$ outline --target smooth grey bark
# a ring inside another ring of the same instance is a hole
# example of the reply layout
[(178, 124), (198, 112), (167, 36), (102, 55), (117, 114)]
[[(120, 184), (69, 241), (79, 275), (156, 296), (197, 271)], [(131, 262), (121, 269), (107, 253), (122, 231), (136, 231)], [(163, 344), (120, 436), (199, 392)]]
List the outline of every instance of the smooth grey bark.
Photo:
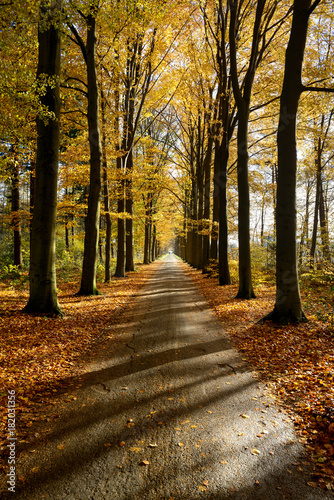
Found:
[(96, 285), (96, 267), (98, 247), (99, 233), (100, 200), (101, 184), (102, 160), (102, 151), (100, 134), (99, 113), (99, 94), (96, 63), (96, 12), (91, 12), (86, 19), (87, 24), (86, 65), (87, 69), (88, 99), (88, 108), (87, 112), (90, 152), (90, 180), (88, 202), (88, 207), (85, 225), (84, 253), (82, 270), (81, 285), (78, 295), (95, 295), (99, 294)]
[(29, 299), (24, 311), (30, 313), (49, 314), (62, 317), (62, 311), (59, 304), (57, 296), (56, 278), (55, 233), (57, 209), (57, 188), (60, 122), (60, 98), (59, 87), (60, 65), (60, 45), (61, 39), (59, 25), (62, 4), (61, 0), (56, 0), (51, 3), (42, 1), (40, 8), (41, 18), (38, 31), (39, 52), (38, 57), (37, 80), (45, 81), (48, 77), (54, 84), (45, 86), (45, 90), (40, 99), (40, 104), (51, 116), (43, 116), (43, 110), (37, 115), (37, 146), (33, 217), (30, 246), (30, 284)]
[[(276, 258), (276, 301), (274, 309), (266, 318), (280, 323), (293, 322), (300, 322), (306, 319), (302, 306), (300, 294), (297, 261), (296, 226), (296, 188), (297, 166), (296, 122), (299, 100), (302, 90), (302, 68), (307, 35), (309, 17), (312, 11), (311, 0), (295, 0), (292, 24), (288, 46), (286, 52), (284, 78), (280, 102), (280, 113), (277, 137), (278, 157), (277, 202), (276, 215), (277, 235)], [(314, 6), (319, 2), (314, 2)]]

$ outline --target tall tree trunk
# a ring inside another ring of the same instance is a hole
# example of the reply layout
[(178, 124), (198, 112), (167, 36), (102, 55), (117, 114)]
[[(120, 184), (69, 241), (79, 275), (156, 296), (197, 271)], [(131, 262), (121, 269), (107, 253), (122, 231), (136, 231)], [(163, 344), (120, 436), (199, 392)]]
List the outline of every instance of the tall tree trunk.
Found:
[(271, 319), (277, 322), (299, 322), (305, 320), (300, 295), (297, 260), (296, 241), (296, 188), (297, 166), (296, 129), (296, 120), (299, 100), (302, 89), (302, 70), (309, 16), (311, 12), (311, 0), (295, 0), (291, 32), (286, 54), (284, 79), (280, 103), (280, 114), (277, 138), (278, 154), (277, 207), (276, 213), (277, 233), (276, 260), (276, 301), (274, 309), (265, 319)]
[(194, 175), (192, 179), (192, 196), (191, 201), (192, 201), (191, 224), (191, 242), (190, 240), (191, 251), (190, 252), (191, 260), (190, 264), (194, 267), (198, 267), (199, 258), (198, 245), (198, 237), (197, 239), (198, 233), (198, 183), (197, 176)]
[(307, 254), (308, 248), (308, 241), (309, 235), (308, 231), (309, 221), (309, 206), (310, 186), (310, 182), (308, 179), (306, 189), (306, 199), (305, 216), (303, 224), (300, 244), (299, 253), (299, 268), (303, 267), (304, 258), (303, 260), (304, 252)]
[(320, 192), (321, 174), (317, 168), (316, 181), (316, 195), (314, 209), (313, 227), (311, 243), (310, 254), (310, 262), (311, 268), (313, 268), (315, 263), (315, 253), (317, 240), (318, 226), (319, 212), (320, 196)]
[(257, 66), (260, 60), (260, 54), (259, 47), (261, 36), (261, 22), (265, 6), (266, 0), (257, 0), (256, 13), (254, 23), (251, 51), (243, 84), (239, 86), (239, 78), (237, 64), (236, 29), (239, 1), (235, 0), (230, 3), (230, 27), (229, 31), (231, 75), (233, 92), (238, 110), (238, 126), (237, 143), (238, 147), (237, 158), (238, 190), (238, 229), (239, 251), (239, 287), (237, 298), (249, 299), (255, 297), (252, 282), (250, 240), (250, 211), (248, 169), (248, 127), (251, 93)]
[(125, 277), (125, 222), (123, 217), (125, 209), (125, 190), (124, 181), (123, 162), (123, 158), (117, 158), (117, 168), (119, 177), (118, 182), (118, 193), (117, 210), (119, 215), (117, 225), (118, 232), (117, 245), (117, 255), (115, 275), (117, 277)]
[(126, 199), (125, 206), (128, 218), (126, 220), (126, 259), (125, 268), (126, 272), (135, 270), (134, 264), (133, 245), (133, 181), (132, 177), (133, 173), (133, 153), (132, 149), (128, 152), (127, 159), (126, 174), (125, 187)]
[[(65, 248), (68, 253), (70, 248), (69, 237), (69, 216), (67, 212), (65, 215)], [(68, 195), (68, 190), (66, 186), (65, 191), (66, 198)]]
[(229, 265), (228, 248), (228, 231), (227, 208), (227, 169), (229, 154), (229, 145), (227, 132), (224, 131), (222, 141), (218, 146), (216, 153), (218, 157), (219, 169), (219, 285), (222, 286), (231, 284)]
[(203, 227), (204, 231), (203, 238), (203, 258), (202, 263), (203, 269), (203, 273), (206, 273), (209, 259), (210, 247), (210, 202), (211, 180), (211, 168), (212, 152), (214, 139), (210, 131), (208, 141), (207, 150), (204, 162), (204, 208), (203, 215), (205, 221)]
[(41, 111), (37, 118), (37, 147), (35, 195), (30, 251), (30, 286), (29, 299), (24, 311), (31, 313), (51, 314), (60, 317), (62, 313), (57, 297), (55, 255), (55, 232), (57, 208), (57, 189), (60, 122), (60, 99), (59, 88), (60, 66), (60, 38), (59, 21), (62, 9), (62, 0), (56, 0), (52, 3), (44, 1), (40, 5), (41, 19), (48, 20), (47, 26), (41, 22), (38, 32), (39, 50), (38, 61), (37, 78), (44, 82), (46, 75), (54, 84), (46, 85), (44, 93), (39, 99), (44, 109), (55, 117), (46, 120)]
[(21, 228), (21, 224), (19, 212), (20, 208), (20, 202), (19, 179), (19, 163), (16, 154), (15, 147), (13, 147), (13, 158), (12, 181), (12, 206), (11, 221), (13, 228), (13, 236), (14, 258), (14, 264), (20, 268), (22, 267), (22, 249)]
[(111, 247), (112, 225), (110, 211), (110, 205), (108, 183), (108, 171), (107, 158), (106, 135), (106, 125), (105, 108), (106, 104), (103, 92), (101, 92), (101, 103), (102, 125), (102, 160), (103, 182), (103, 195), (106, 226), (105, 254), (105, 282), (109, 284), (111, 277)]
[(145, 202), (145, 228), (144, 251), (144, 256), (143, 263), (148, 265), (151, 261), (151, 242), (152, 220), (152, 209), (153, 205), (152, 200), (152, 193), (148, 193)]
[(217, 152), (219, 147), (219, 140), (215, 140), (214, 161), (213, 187), (212, 213), (212, 227), (211, 238), (210, 255), (210, 259), (214, 260), (218, 260), (218, 245), (219, 211), (219, 165), (218, 156)]
[(156, 241), (157, 229), (155, 224), (153, 224), (152, 235), (152, 242), (151, 257), (152, 263), (155, 259), (156, 257)]
[(34, 160), (30, 160), (30, 171), (29, 180), (30, 184), (29, 189), (29, 213), (30, 219), (29, 226), (30, 236), (32, 231), (33, 214), (33, 210), (35, 199), (35, 180), (36, 168), (35, 157)]
[(329, 240), (328, 227), (326, 211), (326, 206), (323, 185), (322, 176), (320, 173), (320, 188), (319, 211), (319, 217), (320, 229), (322, 244), (322, 248), (323, 256), (324, 260), (329, 261), (330, 259)]
[(90, 151), (90, 179), (88, 203), (88, 208), (85, 226), (84, 254), (80, 289), (77, 295), (95, 295), (99, 294), (96, 285), (96, 268), (99, 234), (100, 198), (101, 185), (102, 153), (100, 134), (99, 113), (99, 94), (96, 65), (96, 22), (95, 17), (96, 13), (90, 13), (87, 17), (87, 62), (88, 102), (88, 113), (87, 111)]
[(199, 160), (197, 172), (198, 192), (198, 219), (196, 231), (196, 259), (195, 266), (199, 269), (203, 269), (203, 233), (202, 235), (203, 227), (203, 219), (204, 197), (203, 172), (203, 163), (201, 157)]

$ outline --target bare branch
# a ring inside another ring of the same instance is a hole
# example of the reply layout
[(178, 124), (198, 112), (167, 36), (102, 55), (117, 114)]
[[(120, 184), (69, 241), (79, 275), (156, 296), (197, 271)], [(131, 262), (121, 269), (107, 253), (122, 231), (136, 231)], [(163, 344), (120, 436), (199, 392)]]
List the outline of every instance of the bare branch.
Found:
[(313, 4), (311, 6), (308, 12), (309, 17), (310, 16), (317, 6), (318, 6), (321, 1), (322, 0), (315, 0)]
[(301, 92), (309, 91), (320, 92), (326, 92), (330, 93), (334, 92), (334, 88), (330, 87), (318, 87), (306, 86), (302, 85)]

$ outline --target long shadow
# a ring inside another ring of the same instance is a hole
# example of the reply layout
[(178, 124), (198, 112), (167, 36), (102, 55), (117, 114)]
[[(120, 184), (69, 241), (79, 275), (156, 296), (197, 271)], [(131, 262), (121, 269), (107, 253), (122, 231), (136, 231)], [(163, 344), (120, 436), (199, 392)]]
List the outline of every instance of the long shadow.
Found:
[[(81, 429), (86, 428), (105, 419), (105, 409), (108, 408), (109, 415), (128, 414), (132, 410), (137, 403), (143, 406), (163, 398), (171, 397), (168, 389), (149, 396), (141, 396), (141, 401), (121, 402), (115, 401), (110, 398), (115, 394), (112, 389), (108, 389), (107, 382), (116, 379), (105, 379), (107, 389), (103, 392), (103, 397), (99, 394), (95, 394), (95, 398), (102, 397), (103, 401), (96, 401), (92, 404), (94, 411), (88, 406), (81, 408), (79, 416), (76, 408), (68, 410), (62, 418), (63, 423), (61, 427), (50, 433), (42, 439), (46, 443), (55, 439), (64, 438), (77, 429), (79, 425)], [(202, 385), (207, 382), (221, 379), (222, 377), (235, 374), (232, 364), (226, 363), (222, 365), (217, 365), (217, 374), (202, 375), (199, 380), (183, 384), (172, 392), (175, 397), (184, 390), (193, 388)], [(189, 367), (190, 374), (182, 365), (182, 358), (177, 360), (180, 370), (185, 377), (194, 375), (194, 367)], [(241, 388), (225, 389), (223, 396), (230, 395), (243, 390), (244, 388), (241, 384)], [(90, 381), (85, 387), (94, 387), (101, 383), (101, 378), (99, 377)], [(36, 441), (30, 443), (22, 449), (29, 449), (36, 447)], [(248, 370), (244, 365), (239, 372), (244, 372)], [(233, 363), (233, 360), (226, 359), (231, 363)], [(123, 376), (131, 375), (131, 373), (127, 373)], [(222, 396), (221, 394), (217, 399), (217, 402)], [(252, 384), (257, 382), (252, 380)], [(100, 373), (105, 372), (102, 369)], [(115, 387), (116, 391), (120, 389)], [(204, 403), (198, 403), (199, 405)]]
[[(42, 439), (42, 443), (52, 445), (63, 439), (69, 440), (73, 436), (73, 446), (53, 454), (41, 472), (28, 472), (24, 485), (19, 486), (16, 496), (21, 499), (34, 495), (37, 491), (47, 492), (52, 485), (95, 462), (107, 458), (109, 453), (120, 453), (119, 442), (134, 443), (140, 440), (149, 441), (161, 426), (169, 426), (177, 423), (180, 418), (189, 418), (205, 407), (218, 402), (226, 400), (237, 392), (241, 393), (258, 382), (250, 378), (219, 393), (203, 395), (196, 400), (184, 403), (175, 402), (171, 408), (163, 407), (163, 400), (171, 395), (168, 389), (148, 395), (125, 395), (126, 400), (122, 402), (112, 399), (116, 381), (133, 374), (144, 374), (145, 370), (173, 368), (173, 380), (178, 380), (178, 369), (187, 380), (196, 375), (197, 379), (190, 382), (182, 383), (174, 390), (173, 396), (181, 395), (184, 390), (189, 390), (232, 374), (248, 371), (247, 365), (235, 366), (236, 355), (231, 353), (231, 357), (227, 357), (217, 374), (207, 373), (198, 363), (198, 368), (183, 362), (197, 359), (204, 361), (206, 356), (231, 350), (231, 343), (224, 338), (163, 350), (164, 339), (158, 337), (154, 348), (162, 351), (135, 356), (132, 341), (128, 342), (131, 358), (127, 361), (70, 379), (73, 384), (80, 383), (82, 390), (101, 384), (105, 386), (104, 392), (96, 395), (96, 400), (81, 408), (78, 414), (78, 406), (64, 412), (56, 429)], [(174, 283), (175, 275), (180, 276), (181, 283), (176, 289), (170, 288), (169, 295), (171, 299), (168, 304), (156, 307), (150, 312), (149, 321), (155, 323), (164, 310), (172, 310), (178, 314), (184, 312), (190, 313), (198, 308), (190, 299), (185, 304), (180, 295), (194, 291), (176, 264), (172, 263), (159, 271), (159, 276), (151, 279), (151, 288), (137, 296), (149, 301), (159, 295), (164, 301), (166, 286), (162, 286), (162, 282), (170, 281)], [(212, 500), (235, 499), (277, 499), (282, 497), (277, 491), (266, 493), (266, 488), (275, 487), (276, 475), (274, 480), (264, 481), (263, 485), (249, 485), (223, 496), (218, 492), (205, 491), (205, 498)], [(147, 405), (159, 403), (163, 410), (156, 417), (144, 414), (137, 418), (134, 426), (121, 428), (115, 432), (104, 425), (105, 421), (128, 415), (134, 410), (143, 412)], [(159, 490), (159, 477), (151, 477), (151, 482), (138, 490), (133, 497), (119, 496), (111, 500), (153, 499), (154, 492)], [(99, 428), (94, 442), (79, 440), (79, 436), (87, 436), (92, 428)], [(167, 496), (180, 500), (192, 500), (199, 497), (180, 492)], [(199, 475), (202, 467), (211, 465), (202, 458), (192, 466)], [(138, 346), (145, 338), (145, 332), (140, 332), (134, 339)], [(37, 439), (24, 448), (25, 452), (31, 450), (40, 443)], [(167, 465), (158, 473), (168, 475)], [(133, 314), (134, 318), (142, 318), (142, 312)], [(212, 369), (216, 363), (208, 359), (208, 363)], [(170, 277), (169, 273), (174, 271), (174, 278)], [(106, 497), (102, 496), (93, 498), (99, 500)], [(196, 369), (203, 370), (199, 375)], [(162, 290), (153, 290), (159, 286)], [(110, 447), (104, 447), (107, 441)], [(110, 471), (111, 477), (116, 472)], [(155, 500), (166, 500), (162, 497)], [(199, 297), (194, 294), (197, 302)], [(280, 481), (282, 475), (277, 475)], [(144, 326), (148, 324), (146, 319)]]
[[(144, 439), (149, 442), (150, 437), (157, 429), (161, 429), (161, 424), (166, 425), (177, 424), (179, 418), (190, 418), (191, 414), (204, 406), (208, 406), (230, 396), (236, 392), (235, 388), (224, 390), (224, 393), (188, 404), (186, 408), (171, 408), (158, 415), (159, 422), (152, 418), (143, 417), (137, 421), (134, 427), (126, 427), (118, 433), (104, 432), (95, 443), (88, 446), (87, 441), (75, 442), (75, 450), (63, 450), (61, 454), (53, 456), (51, 462), (40, 472), (26, 473), (24, 486), (19, 486), (16, 494), (18, 498), (24, 498), (35, 491), (36, 485), (40, 488), (44, 484), (48, 484), (81, 469), (89, 463), (97, 460), (111, 451), (103, 445), (108, 441), (113, 449), (118, 448), (121, 441), (129, 443)], [(79, 416), (75, 410), (64, 417), (64, 423), (72, 420), (71, 428), (62, 433), (58, 431), (52, 438), (58, 440), (70, 432), (74, 434), (85, 427), (98, 424), (101, 407), (103, 407), (103, 420), (110, 419), (120, 413), (125, 414), (134, 407), (137, 402), (133, 401), (116, 410), (108, 402), (100, 403), (100, 410), (94, 405), (93, 411), (87, 410), (86, 415), (89, 419), (80, 422), (84, 415)], [(153, 397), (149, 397), (139, 403), (143, 406), (149, 402), (162, 397), (161, 393)], [(248, 383), (238, 387), (238, 391), (244, 390), (249, 386), (258, 382), (249, 381)], [(178, 388), (181, 392), (188, 385)], [(194, 384), (203, 384), (202, 379)], [(171, 394), (166, 390), (165, 396)], [(50, 436), (42, 442), (47, 442)], [(222, 376), (217, 374), (217, 378)]]

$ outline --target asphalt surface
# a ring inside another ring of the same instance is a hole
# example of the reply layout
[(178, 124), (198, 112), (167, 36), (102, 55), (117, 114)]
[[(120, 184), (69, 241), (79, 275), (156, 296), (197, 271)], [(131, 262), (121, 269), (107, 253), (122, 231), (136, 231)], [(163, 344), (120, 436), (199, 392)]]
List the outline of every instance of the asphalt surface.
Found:
[(333, 494), (307, 485), (312, 480), (307, 472), (304, 451), (295, 434), (289, 417), (280, 409), (224, 335), (223, 327), (214, 316), (174, 256), (169, 254), (159, 265), (156, 273), (140, 293), (132, 310), (132, 318), (117, 326), (111, 350), (90, 363), (72, 402), (68, 403), (41, 444), (27, 450), (20, 467), (25, 479), (24, 485), (17, 481), (16, 499), (42, 500), (121, 500), (278, 499), (305, 500), (334, 498)]

